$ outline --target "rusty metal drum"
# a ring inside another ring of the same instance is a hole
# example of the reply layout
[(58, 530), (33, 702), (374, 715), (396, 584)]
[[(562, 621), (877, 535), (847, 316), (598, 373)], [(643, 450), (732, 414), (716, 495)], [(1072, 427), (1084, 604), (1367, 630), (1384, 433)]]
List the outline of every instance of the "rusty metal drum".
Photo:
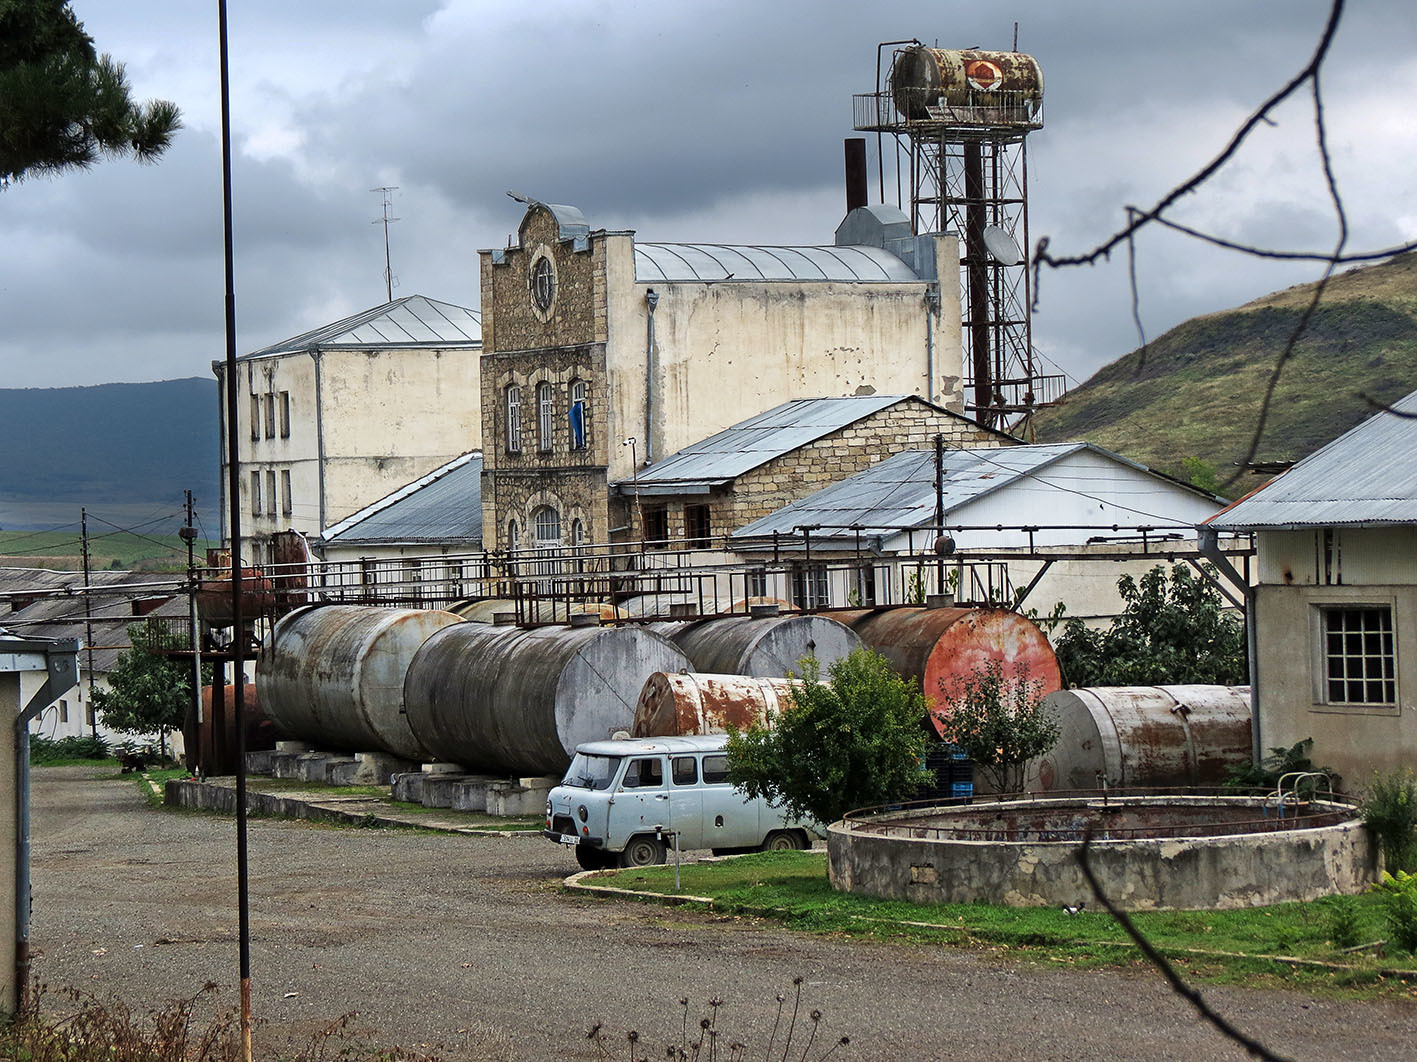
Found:
[(827, 616), (795, 614), (756, 618), (746, 616), (698, 620), (686, 623), (663, 623), (653, 625), (655, 630), (668, 636), (690, 659), (694, 671), (713, 674), (733, 674), (772, 678), (782, 678), (801, 671), (800, 661), (807, 656), (815, 656), (824, 674), (831, 663), (846, 656), (861, 645), (861, 638), (845, 625)]
[(909, 607), (836, 613), (837, 617), (849, 624), (867, 646), (883, 655), (900, 675), (920, 681), (934, 727), (944, 736), (946, 732), (940, 715), (947, 715), (950, 703), (962, 692), (963, 683), (991, 660), (1001, 664), (1005, 679), (1023, 677), (1040, 684), (1043, 695), (1059, 689), (1062, 683), (1053, 649), (1042, 631), (1028, 618), (1004, 608), (927, 608)]
[(1103, 780), (1111, 788), (1220, 785), (1231, 767), (1251, 761), (1251, 708), (1249, 686), (1178, 685), (1145, 687), (1079, 688), (1051, 693), (1045, 700), (1060, 727), (1060, 739), (1052, 751), (1031, 764), (1024, 785), (1029, 791), (1042, 792), (1097, 788)]
[(988, 106), (1001, 104), (1006, 107), (1026, 107), (1030, 110), (1043, 99), (1043, 76), (1041, 67), (1035, 57), (1022, 53), (972, 49), (954, 50), (915, 46), (897, 52), (890, 78), (891, 94), (897, 110), (909, 120), (925, 120), (936, 116), (930, 112), (942, 103), (952, 107)]
[(647, 679), (636, 703), (632, 737), (648, 737), (716, 734), (725, 733), (729, 725), (743, 730), (755, 723), (766, 723), (789, 706), (792, 682), (786, 679), (724, 674), (679, 673), (656, 672)]
[(351, 605), (305, 606), (279, 620), (257, 661), (256, 682), (263, 710), (281, 732), (325, 749), (362, 752), (384, 751), (408, 760), (428, 759), (429, 754), (416, 739), (403, 712), (404, 677), (417, 651), (433, 633), (451, 625), (463, 625), (459, 616), (437, 610), (400, 610)]
[(686, 656), (667, 639), (642, 627), (552, 626), (526, 629), (470, 623), (438, 631), (423, 645), (409, 667), (404, 691), (409, 723), (418, 740), (444, 760), (479, 770), (522, 776), (559, 774), (566, 768), (577, 745), (631, 731), (636, 697), (651, 673), (684, 671), (690, 665)]

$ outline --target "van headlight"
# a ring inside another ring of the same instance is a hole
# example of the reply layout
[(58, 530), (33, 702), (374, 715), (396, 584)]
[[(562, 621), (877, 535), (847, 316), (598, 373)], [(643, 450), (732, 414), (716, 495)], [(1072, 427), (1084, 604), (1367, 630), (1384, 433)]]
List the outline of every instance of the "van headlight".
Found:
[(583, 803), (577, 807), (577, 815), (581, 822), (583, 823), (587, 822), (588, 816), (588, 809)]

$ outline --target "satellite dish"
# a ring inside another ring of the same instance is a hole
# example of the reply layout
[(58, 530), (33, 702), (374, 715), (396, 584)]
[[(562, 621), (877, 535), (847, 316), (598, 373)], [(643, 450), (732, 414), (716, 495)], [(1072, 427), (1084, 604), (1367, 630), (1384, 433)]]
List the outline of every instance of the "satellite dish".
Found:
[(1005, 266), (1016, 266), (1024, 261), (1023, 255), (1012, 237), (1000, 226), (991, 224), (985, 227), (982, 233), (983, 242), (991, 257), (999, 264)]

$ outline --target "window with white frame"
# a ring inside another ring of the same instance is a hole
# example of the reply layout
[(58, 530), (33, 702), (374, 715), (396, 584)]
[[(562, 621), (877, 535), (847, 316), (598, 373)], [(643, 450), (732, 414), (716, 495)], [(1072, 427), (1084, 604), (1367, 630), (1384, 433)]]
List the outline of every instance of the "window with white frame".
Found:
[(794, 603), (803, 609), (813, 609), (825, 607), (829, 604), (829, 589), (828, 574), (824, 565), (813, 564), (809, 566), (800, 566), (794, 569), (792, 581)]
[(1322, 702), (1335, 705), (1396, 705), (1395, 655), (1393, 617), (1391, 606), (1363, 606), (1321, 607)]
[(546, 547), (559, 545), (561, 538), (561, 523), (559, 514), (556, 509), (549, 506), (545, 506), (538, 509), (533, 516), (536, 543), (538, 547)]
[(572, 382), (570, 389), (569, 424), (569, 441), (571, 450), (585, 450), (588, 444), (588, 386), (586, 381), (578, 379)]
[(571, 546), (580, 547), (586, 544), (587, 540), (587, 535), (584, 522), (581, 519), (577, 518), (573, 520), (571, 527)]
[(506, 451), (511, 454), (518, 454), (522, 452), (521, 423), (521, 389), (519, 385), (513, 384), (506, 389)]
[(554, 424), (554, 392), (551, 383), (543, 382), (537, 386), (538, 420), (538, 449), (542, 452), (550, 452), (553, 448)]

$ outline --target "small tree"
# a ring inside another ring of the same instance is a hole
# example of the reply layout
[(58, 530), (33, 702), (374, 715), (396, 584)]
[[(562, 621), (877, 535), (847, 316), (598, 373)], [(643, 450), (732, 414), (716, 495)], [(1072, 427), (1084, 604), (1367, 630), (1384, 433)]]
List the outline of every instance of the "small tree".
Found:
[(192, 672), (189, 662), (161, 655), (160, 650), (187, 648), (187, 640), (159, 624), (135, 624), (127, 628), (132, 647), (120, 653), (108, 676), (109, 690), (95, 690), (94, 706), (104, 726), (119, 732), (137, 735), (156, 733), (165, 757), (167, 732), (181, 727), (192, 698), (191, 686)]
[(803, 659), (801, 680), (793, 682), (790, 708), (770, 721), (771, 728), (756, 724), (745, 731), (730, 730), (727, 749), (729, 781), (754, 797), (763, 797), (798, 819), (832, 823), (853, 809), (907, 798), (931, 778), (923, 766), (925, 745), (923, 693), (893, 671), (882, 655), (860, 648), (829, 665), (827, 682), (819, 682), (820, 668), (814, 657)]
[(1012, 676), (1006, 678), (1002, 663), (992, 659), (964, 680), (957, 680), (952, 688), (940, 687), (950, 703), (948, 708), (935, 710), (945, 738), (966, 752), (977, 768), (982, 768), (998, 792), (1021, 791), (1026, 762), (1050, 751), (1058, 740), (1059, 727), (1043, 704), (1043, 682), (1030, 679), (1026, 665), (1017, 665)]
[(1068, 619), (1054, 648), (1066, 686), (1121, 686), (1167, 684), (1242, 684), (1249, 680), (1244, 624), (1236, 617), (1222, 610), (1223, 599), (1213, 586), (1193, 574), (1185, 565), (1174, 565), (1168, 582), (1165, 566), (1158, 565), (1143, 575), (1139, 583), (1129, 575), (1122, 576), (1117, 583), (1125, 608), (1106, 631), (1090, 630), (1078, 619)]

